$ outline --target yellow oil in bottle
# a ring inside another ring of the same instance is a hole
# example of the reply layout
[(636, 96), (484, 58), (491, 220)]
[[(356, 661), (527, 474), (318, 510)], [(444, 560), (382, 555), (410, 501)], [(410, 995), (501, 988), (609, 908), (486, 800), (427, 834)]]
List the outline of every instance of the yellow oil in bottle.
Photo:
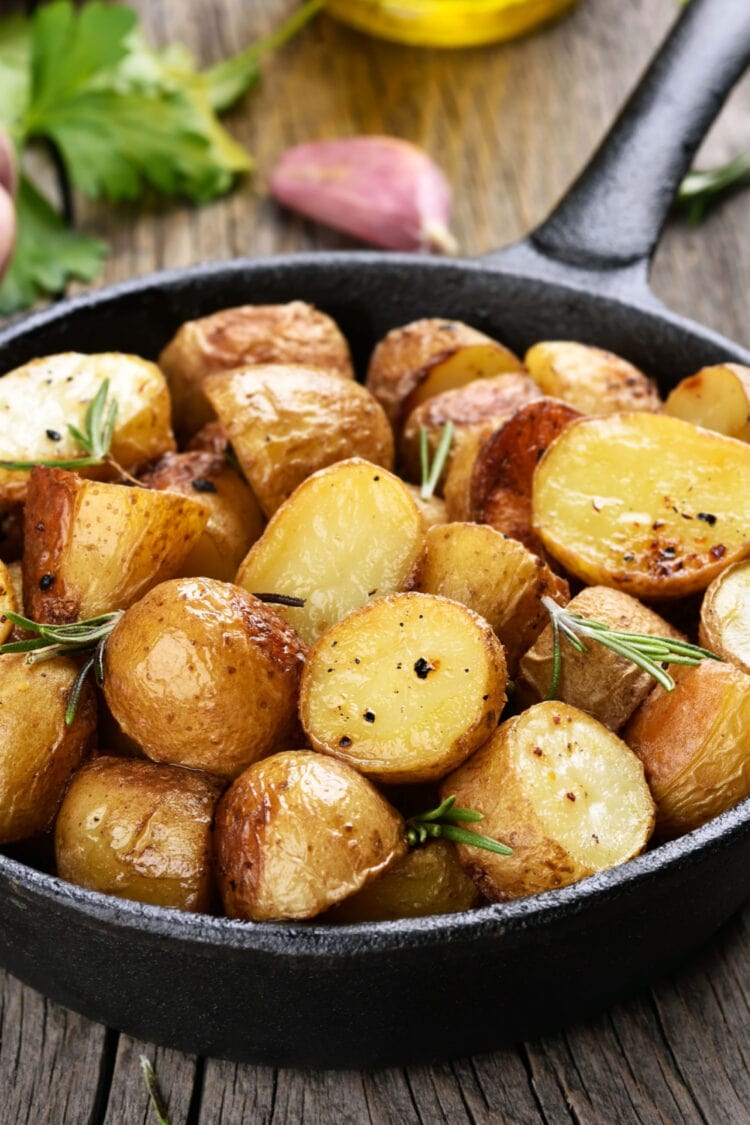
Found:
[(577, 0), (327, 0), (326, 9), (330, 14), (357, 29), (377, 36), (408, 44), (449, 48), (477, 45), (517, 37), (562, 14), (574, 6)]

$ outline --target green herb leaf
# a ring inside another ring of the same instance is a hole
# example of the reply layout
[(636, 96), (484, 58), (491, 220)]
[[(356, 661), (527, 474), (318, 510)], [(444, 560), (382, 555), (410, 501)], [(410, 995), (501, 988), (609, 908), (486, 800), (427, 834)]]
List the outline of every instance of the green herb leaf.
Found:
[(411, 847), (417, 847), (426, 843), (428, 839), (443, 838), (458, 843), (466, 844), (503, 855), (512, 855), (514, 851), (504, 844), (487, 836), (459, 826), (461, 822), (477, 822), (483, 820), (483, 814), (476, 811), (455, 806), (456, 796), (449, 796), (436, 808), (407, 819), (407, 841)]
[(169, 1125), (168, 1112), (155, 1075), (154, 1069), (146, 1056), (142, 1055), (140, 1061), (146, 1087), (154, 1115), (160, 1125)]
[(420, 427), (419, 439), (420, 443), (420, 456), (422, 480), (420, 495), (423, 500), (429, 500), (433, 495), (445, 467), (454, 436), (455, 428), (452, 421), (448, 421), (444, 425), (434, 459), (431, 466), (429, 462), (428, 439), (427, 428)]
[(29, 102), (31, 86), (31, 37), (29, 20), (17, 14), (0, 22), (0, 89), (2, 93), (0, 100), (0, 121), (12, 136), (16, 137), (18, 124), (25, 113)]
[(97, 275), (106, 253), (106, 244), (67, 227), (61, 216), (25, 175), (21, 175), (16, 203), (17, 219), (17, 238), (15, 252), (9, 269), (0, 287), (0, 315), (7, 316), (29, 307), (43, 294), (61, 295), (70, 279), (89, 282)]
[(698, 224), (711, 204), (720, 198), (742, 187), (750, 185), (750, 153), (744, 153), (736, 156), (724, 164), (710, 169), (690, 171), (680, 185), (676, 197), (676, 204), (687, 209), (689, 222), (693, 225)]

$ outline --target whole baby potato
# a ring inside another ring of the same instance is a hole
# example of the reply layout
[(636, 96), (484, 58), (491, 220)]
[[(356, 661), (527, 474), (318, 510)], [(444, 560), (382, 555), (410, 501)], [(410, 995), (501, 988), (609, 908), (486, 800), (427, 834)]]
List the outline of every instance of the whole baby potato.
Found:
[(74, 720), (66, 726), (65, 717), (69, 694), (78, 673), (78, 663), (72, 659), (61, 657), (31, 665), (25, 663), (25, 653), (0, 654), (0, 843), (9, 843), (42, 834), (50, 828), (72, 773), (77, 769), (92, 744), (96, 726), (96, 707), (93, 690), (88, 684), (84, 686)]
[(172, 766), (106, 756), (88, 763), (76, 773), (62, 803), (55, 827), (55, 850), (58, 875), (72, 883), (119, 897), (187, 911), (207, 911), (215, 901), (212, 865), (212, 818), (221, 785), (209, 776)]
[(211, 579), (183, 578), (160, 584), (127, 611), (111, 633), (106, 649), (104, 692), (113, 716), (126, 734), (135, 740), (152, 760), (201, 769), (229, 780), (262, 756), (298, 741), (297, 698), (305, 646), (274, 610), (237, 586)]
[(219, 888), (227, 915), (250, 920), (301, 919), (313, 917), (354, 893), (404, 855), (407, 845), (403, 819), (370, 782), (349, 766), (313, 752), (300, 750), (276, 754), (248, 768), (222, 797), (217, 810), (215, 836)]

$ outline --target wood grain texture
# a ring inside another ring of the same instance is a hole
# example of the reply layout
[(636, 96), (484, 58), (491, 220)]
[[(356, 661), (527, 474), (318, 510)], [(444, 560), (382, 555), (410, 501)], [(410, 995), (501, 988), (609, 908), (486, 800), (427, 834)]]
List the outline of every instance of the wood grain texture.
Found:
[[(57, 1007), (4, 974), (0, 975), (0, 1125), (45, 1122), (63, 1125), (145, 1125), (152, 1120), (138, 1058), (144, 1052), (152, 1061), (174, 1125), (315, 1125), (322, 1123), (521, 1125), (750, 1122), (750, 907), (681, 972), (591, 1021), (538, 1041), (447, 1064), (363, 1073), (283, 1071), (194, 1058), (136, 1042)], [(233, 194), (204, 209), (158, 203), (117, 209), (76, 201), (80, 225), (112, 243), (101, 283), (213, 258), (355, 245), (345, 238), (281, 213), (266, 192), (270, 168), (287, 145), (311, 138), (362, 132), (389, 132), (422, 144), (441, 162), (455, 188), (454, 233), (466, 253), (479, 254), (516, 240), (541, 221), (585, 162), (676, 14), (675, 0), (585, 0), (568, 19), (518, 43), (456, 53), (418, 50), (375, 41), (322, 18), (265, 65), (262, 84), (226, 118), (232, 133), (253, 152), (258, 169)], [(653, 285), (665, 303), (749, 345), (750, 241), (747, 237), (750, 193), (729, 198), (695, 229), (676, 217), (669, 224), (654, 263)], [(182, 40), (207, 64), (270, 30), (292, 6), (288, 0), (136, 0), (153, 41)], [(743, 80), (705, 143), (698, 163), (709, 163), (750, 148), (750, 79)]]

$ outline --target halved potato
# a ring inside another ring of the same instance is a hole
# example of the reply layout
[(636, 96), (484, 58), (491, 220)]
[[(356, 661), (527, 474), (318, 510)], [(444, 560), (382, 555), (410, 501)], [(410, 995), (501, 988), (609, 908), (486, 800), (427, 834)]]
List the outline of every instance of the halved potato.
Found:
[(442, 797), (456, 796), (456, 805), (476, 810), (484, 816), (477, 830), (510, 846), (514, 855), (502, 856), (464, 844), (457, 845), (459, 858), (484, 895), (494, 901), (502, 901), (573, 883), (595, 872), (624, 862), (644, 850), (654, 827), (654, 806), (640, 762), (624, 742), (588, 714), (560, 702), (542, 702), (502, 724), (491, 740), (441, 784)]
[(36, 621), (62, 623), (83, 619), (126, 608), (162, 580), (173, 577), (202, 534), (208, 517), (205, 507), (186, 496), (81, 479), (74, 473), (37, 466), (31, 474), (25, 516), (25, 550), (23, 560), (24, 598), (29, 615)]
[(205, 774), (146, 761), (103, 756), (83, 766), (75, 775), (63, 801), (55, 824), (55, 852), (58, 875), (74, 884), (127, 899), (185, 911), (209, 911), (214, 904), (215, 895), (212, 865), (212, 826), (214, 807), (223, 787)]
[(370, 783), (347, 765), (302, 749), (273, 755), (245, 770), (223, 797), (217, 809), (215, 837), (219, 886), (227, 915), (256, 921), (311, 918), (360, 889), (406, 853), (406, 835), (403, 819)]
[(543, 561), (515, 540), (507, 538), (488, 526), (457, 522), (431, 528), (427, 531), (425, 557), (418, 585), (419, 590), (459, 601), (486, 619), (504, 645), (509, 674), (513, 677), (520, 657), (533, 643), (550, 619), (540, 601), (545, 593), (564, 606), (569, 596), (567, 583), (552, 573)]
[(569, 570), (588, 584), (611, 585), (642, 598), (676, 598), (704, 589), (722, 569), (750, 553), (750, 447), (745, 443), (713, 433), (664, 414), (626, 413), (577, 420), (564, 430), (544, 454), (533, 477), (533, 523), (547, 550)]
[(230, 581), (234, 578), (237, 568), (251, 546), (260, 537), (265, 525), (265, 519), (254, 494), (240, 475), (231, 468), (222, 454), (196, 452), (168, 453), (139, 478), (150, 489), (180, 493), (201, 505), (207, 513), (206, 525), (200, 537), (180, 565), (179, 574), (186, 576), (201, 576)]
[(567, 341), (544, 341), (536, 344), (527, 351), (524, 361), (530, 375), (546, 395), (561, 399), (585, 414), (605, 414), (622, 411), (658, 411), (662, 406), (656, 383), (631, 363), (611, 352), (589, 345)]
[(750, 560), (732, 565), (721, 573), (707, 588), (701, 605), (699, 635), (701, 645), (717, 655), (723, 660), (731, 663), (750, 675)]
[(206, 377), (202, 390), (216, 412), (246, 476), (267, 517), (273, 514), (301, 482), (315, 471), (355, 455), (389, 469), (393, 468), (394, 442), (390, 425), (378, 401), (360, 384), (309, 366), (269, 364)]
[(389, 920), (462, 912), (476, 906), (481, 897), (476, 887), (461, 865), (453, 844), (443, 839), (433, 839), (424, 846), (415, 848), (388, 867), (384, 873), (336, 906), (327, 915), (325, 920), (339, 924)]
[(479, 379), (508, 372), (523, 372), (521, 360), (500, 343), (462, 322), (439, 319), (422, 319), (392, 330), (376, 347), (371, 358), (365, 384), (383, 406), (396, 432), (410, 412), (431, 396)]
[[(556, 698), (589, 713), (610, 729), (616, 732), (625, 724), (637, 707), (656, 686), (653, 678), (630, 661), (593, 641), (585, 640), (586, 652), (580, 653), (561, 635), (560, 642), (560, 673)], [(614, 629), (679, 639), (682, 635), (660, 616), (629, 595), (612, 588), (598, 586), (585, 588), (568, 603), (568, 610), (602, 622)], [(521, 661), (516, 686), (518, 704), (523, 708), (547, 698), (552, 678), (553, 654), (553, 632), (550, 622)]]
[(433, 494), (426, 499), (421, 496), (421, 486), (405, 482), (405, 486), (421, 514), (426, 528), (447, 522), (446, 502), (443, 498)]
[(205, 771), (229, 780), (264, 755), (300, 742), (297, 708), (299, 678), (306, 650), (292, 629), (269, 607), (234, 585), (204, 578), (181, 578), (160, 584), (127, 610), (113, 630), (106, 645), (104, 691), (107, 703), (120, 728), (154, 760)]
[(664, 405), (665, 413), (703, 427), (743, 441), (750, 441), (750, 368), (740, 364), (726, 363), (703, 368), (694, 375), (684, 379), (671, 391)]
[(470, 469), (467, 467), (462, 493), (468, 518), (488, 524), (504, 534), (520, 541), (538, 554), (543, 552), (541, 542), (532, 528), (532, 482), (537, 463), (550, 444), (580, 414), (572, 407), (554, 398), (541, 398), (520, 407), (478, 448)]
[(183, 437), (193, 434), (215, 416), (202, 390), (202, 381), (206, 375), (259, 363), (310, 364), (346, 378), (354, 378), (348, 344), (332, 318), (300, 300), (280, 305), (248, 305), (222, 310), (208, 316), (184, 323), (159, 356), (159, 365), (167, 377), (173, 401), (175, 427)]
[(20, 612), (12, 577), (8, 567), (0, 560), (0, 645), (6, 642), (14, 626), (6, 615), (6, 611), (18, 613)]
[(642, 760), (656, 805), (656, 832), (663, 837), (676, 837), (701, 825), (750, 795), (750, 676), (731, 665), (707, 660), (694, 667), (681, 668), (675, 671), (676, 688), (670, 694), (659, 686), (647, 698), (623, 732), (623, 737)]
[[(175, 447), (170, 421), (170, 399), (164, 377), (156, 365), (136, 356), (114, 353), (87, 355), (72, 352), (36, 359), (0, 378), (0, 461), (45, 461), (80, 457), (86, 455), (67, 429), (70, 424), (83, 431), (85, 411), (106, 378), (110, 380), (109, 397), (117, 401), (118, 409), (110, 452), (120, 466), (129, 471)], [(24, 500), (29, 478), (28, 471), (0, 470), (0, 500)], [(81, 469), (82, 475), (98, 479), (110, 479), (114, 472), (106, 465)]]
[(309, 644), (348, 613), (372, 600), (414, 586), (424, 548), (424, 525), (420, 512), (404, 484), (397, 477), (374, 464), (355, 458), (331, 466), (310, 476), (274, 514), (265, 531), (241, 565), (236, 578), (237, 584), (254, 593), (271, 592), (305, 599), (302, 609), (278, 605), (278, 611)]
[(50, 828), (71, 776), (92, 747), (96, 728), (96, 705), (93, 690), (88, 682), (84, 686), (73, 722), (66, 725), (65, 715), (71, 690), (79, 670), (78, 662), (62, 656), (30, 665), (25, 662), (25, 654), (2, 654), (0, 658), (0, 843), (9, 843), (42, 834)]
[(349, 615), (321, 637), (308, 656), (301, 684), (300, 717), (312, 747), (348, 763), (375, 780), (392, 783), (411, 783), (439, 779), (473, 752), (495, 729), (505, 702), (506, 666), (502, 647), (486, 621), (459, 603), (421, 593), (403, 593), (384, 598)]
[(454, 451), (468, 434), (476, 432), (484, 440), (519, 406), (541, 397), (538, 388), (527, 375), (517, 372), (509, 372), (504, 374), (475, 380), (463, 386), (434, 395), (412, 410), (407, 417), (399, 445), (401, 462), (406, 476), (412, 480), (420, 480), (420, 432), (423, 427), (426, 431), (430, 460), (434, 456), (447, 421), (453, 422), (455, 428)]

